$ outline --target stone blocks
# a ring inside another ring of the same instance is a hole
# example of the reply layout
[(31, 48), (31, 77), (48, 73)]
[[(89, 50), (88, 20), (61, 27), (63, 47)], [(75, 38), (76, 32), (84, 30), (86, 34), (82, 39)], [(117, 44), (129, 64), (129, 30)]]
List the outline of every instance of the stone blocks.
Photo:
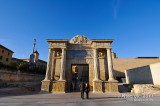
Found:
[(102, 93), (102, 81), (100, 80), (96, 80), (98, 81), (93, 81), (93, 91), (94, 93), (99, 92), (97, 93)]
[(52, 93), (66, 93), (66, 81), (64, 80), (60, 81), (53, 81), (52, 84)]
[(110, 92), (119, 92), (118, 89), (118, 81), (114, 80), (116, 81), (103, 81), (103, 92), (107, 93)]
[(43, 91), (50, 92), (50, 88), (49, 90), (50, 86), (50, 80), (44, 80), (42, 81), (41, 90)]

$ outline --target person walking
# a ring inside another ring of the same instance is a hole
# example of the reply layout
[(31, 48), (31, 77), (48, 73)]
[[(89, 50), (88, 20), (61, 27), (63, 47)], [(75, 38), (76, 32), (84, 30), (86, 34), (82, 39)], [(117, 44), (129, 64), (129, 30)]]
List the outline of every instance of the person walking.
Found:
[(81, 97), (83, 99), (84, 99), (84, 95), (85, 85), (83, 81), (80, 85)]
[(89, 86), (87, 82), (85, 85), (86, 98), (89, 99)]

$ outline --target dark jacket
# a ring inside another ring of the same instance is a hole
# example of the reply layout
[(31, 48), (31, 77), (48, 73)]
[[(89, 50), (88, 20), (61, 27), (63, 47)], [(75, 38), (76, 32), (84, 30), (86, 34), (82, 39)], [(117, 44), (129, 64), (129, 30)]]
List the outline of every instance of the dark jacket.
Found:
[(85, 90), (85, 86), (83, 82), (82, 82), (79, 87), (80, 87), (80, 91), (84, 91)]
[(89, 86), (88, 84), (87, 88), (85, 84), (85, 92), (89, 92)]

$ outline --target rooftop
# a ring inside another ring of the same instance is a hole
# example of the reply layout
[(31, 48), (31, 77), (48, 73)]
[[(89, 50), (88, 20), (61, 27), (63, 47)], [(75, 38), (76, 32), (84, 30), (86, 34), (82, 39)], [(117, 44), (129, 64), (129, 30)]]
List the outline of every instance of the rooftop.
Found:
[(7, 50), (13, 53), (15, 53), (13, 51), (7, 48), (0, 44), (0, 48), (6, 49)]

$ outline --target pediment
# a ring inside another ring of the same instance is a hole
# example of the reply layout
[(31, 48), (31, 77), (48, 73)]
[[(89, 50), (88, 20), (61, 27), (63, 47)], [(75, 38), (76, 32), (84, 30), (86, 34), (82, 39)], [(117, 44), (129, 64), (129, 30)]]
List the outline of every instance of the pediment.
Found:
[(89, 40), (86, 36), (82, 35), (78, 35), (74, 37), (70, 40), (70, 43), (77, 44), (87, 44), (91, 42)]

